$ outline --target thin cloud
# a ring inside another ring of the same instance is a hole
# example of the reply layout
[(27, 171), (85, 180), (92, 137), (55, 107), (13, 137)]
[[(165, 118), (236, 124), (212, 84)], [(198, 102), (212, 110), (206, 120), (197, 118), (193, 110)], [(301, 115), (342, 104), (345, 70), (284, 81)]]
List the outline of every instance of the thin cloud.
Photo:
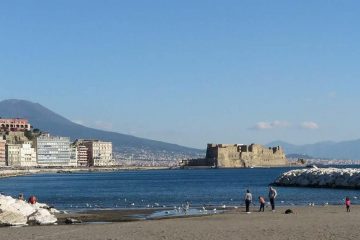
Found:
[(303, 122), (300, 124), (301, 128), (306, 129), (312, 129), (312, 130), (320, 128), (319, 127), (319, 126), (316, 122), (310, 121), (307, 121)]
[(72, 120), (72, 122), (73, 122), (80, 125), (85, 125), (85, 122), (81, 120)]
[(72, 122), (73, 122), (80, 125), (88, 127), (102, 130), (111, 131), (113, 130), (113, 125), (112, 123), (101, 120), (99, 120), (92, 122), (88, 122), (81, 120), (77, 119), (79, 120), (72, 120)]
[(286, 128), (290, 126), (291, 124), (289, 122), (285, 121), (282, 121), (276, 120), (272, 122), (264, 122), (264, 121), (256, 123), (254, 127), (250, 128), (252, 129), (259, 130), (263, 130), (279, 128)]
[(329, 92), (328, 93), (328, 97), (331, 98), (336, 98), (337, 96), (337, 92), (333, 91)]
[(112, 123), (100, 120), (96, 121), (95, 120), (95, 124), (94, 122), (93, 127), (99, 129), (109, 131), (113, 130), (113, 126)]

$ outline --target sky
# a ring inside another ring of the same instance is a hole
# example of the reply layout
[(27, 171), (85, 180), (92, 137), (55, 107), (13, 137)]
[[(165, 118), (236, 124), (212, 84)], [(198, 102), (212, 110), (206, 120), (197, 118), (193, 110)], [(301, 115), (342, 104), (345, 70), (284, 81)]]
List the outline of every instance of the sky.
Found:
[(58, 0), (5, 0), (0, 2), (0, 99), (23, 99), (39, 103), (69, 119), (82, 125), (204, 149), (207, 143), (258, 143), (265, 144), (275, 140), (281, 140), (296, 144), (302, 144), (328, 140), (339, 141), (360, 138), (359, 110), (360, 94), (360, 30), (359, 1), (318, 1), (198, 0), (164, 1)]

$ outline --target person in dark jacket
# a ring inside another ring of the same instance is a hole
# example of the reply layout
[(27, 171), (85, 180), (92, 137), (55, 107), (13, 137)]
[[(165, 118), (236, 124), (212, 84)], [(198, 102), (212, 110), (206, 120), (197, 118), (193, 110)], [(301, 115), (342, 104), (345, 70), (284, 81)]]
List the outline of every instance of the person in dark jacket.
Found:
[(252, 201), (252, 195), (249, 190), (247, 190), (245, 195), (244, 197), (246, 208), (246, 212), (249, 213), (250, 213), (249, 208)]
[(273, 211), (275, 211), (275, 199), (277, 196), (277, 192), (274, 188), (270, 186), (269, 189), (269, 198), (272, 210)]

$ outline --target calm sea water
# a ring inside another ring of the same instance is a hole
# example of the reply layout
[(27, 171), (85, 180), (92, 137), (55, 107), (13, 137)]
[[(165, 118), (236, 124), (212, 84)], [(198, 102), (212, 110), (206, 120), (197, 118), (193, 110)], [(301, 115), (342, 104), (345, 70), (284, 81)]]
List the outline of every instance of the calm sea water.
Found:
[[(260, 195), (267, 196), (268, 186), (278, 176), (282, 173), (289, 170), (288, 168), (271, 168), (267, 169), (210, 169), (174, 170), (126, 171), (103, 173), (43, 174), (0, 179), (0, 193), (16, 196), (21, 192), (27, 196), (35, 194), (40, 202), (44, 202), (54, 206), (59, 209), (114, 208), (142, 208), (164, 206), (171, 207), (190, 202), (192, 206), (213, 205), (242, 205), (244, 193), (249, 188), (255, 199)], [(318, 204), (342, 204), (345, 196), (350, 196), (355, 204), (360, 203), (360, 190), (354, 190), (308, 188), (278, 187), (278, 205), (306, 205), (311, 202)]]

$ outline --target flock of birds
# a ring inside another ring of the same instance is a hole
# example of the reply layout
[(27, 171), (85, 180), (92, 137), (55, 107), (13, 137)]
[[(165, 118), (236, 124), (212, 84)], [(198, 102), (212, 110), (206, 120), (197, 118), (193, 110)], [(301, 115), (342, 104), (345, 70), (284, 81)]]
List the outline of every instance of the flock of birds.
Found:
[[(196, 209), (199, 213), (203, 214), (212, 213), (212, 214), (217, 213), (217, 208), (210, 206), (203, 205), (202, 207), (198, 208), (190, 208), (190, 204), (191, 203), (187, 202), (184, 204), (179, 205), (181, 206), (173, 206), (173, 210), (171, 211), (165, 211), (165, 214), (171, 214), (173, 213), (177, 215), (182, 214), (186, 215), (191, 210), (195, 211)], [(144, 206), (147, 208), (169, 208), (169, 206), (163, 205), (160, 204), (156, 202), (152, 204), (150, 204), (144, 205), (145, 200), (141, 200), (139, 207)], [(86, 203), (84, 208), (102, 208), (102, 206), (95, 204)], [(127, 198), (122, 199), (124, 200), (119, 199), (119, 201), (123, 201), (127, 204), (124, 205), (130, 207), (135, 207), (135, 202), (127, 203), (128, 202)], [(224, 204), (219, 207), (223, 209), (230, 208), (237, 209), (240, 207), (234, 205), (228, 206)], [(310, 206), (314, 206), (317, 204), (314, 202), (308, 202), (307, 205)], [(330, 204), (327, 202), (323, 202), (325, 203), (318, 203), (318, 205), (326, 206)], [(124, 206), (122, 205), (115, 204), (114, 206), (115, 208), (122, 207)], [(70, 208), (80, 208), (82, 207), (70, 205)], [(287, 204), (292, 206), (296, 204), (289, 202)], [(358, 199), (358, 197), (354, 195), (353, 199)], [(282, 199), (281, 204), (282, 204), (286, 203)], [(268, 201), (266, 204), (268, 207), (270, 204)], [(342, 198), (342, 202), (346, 201)], [(233, 202), (233, 199), (229, 200)]]

